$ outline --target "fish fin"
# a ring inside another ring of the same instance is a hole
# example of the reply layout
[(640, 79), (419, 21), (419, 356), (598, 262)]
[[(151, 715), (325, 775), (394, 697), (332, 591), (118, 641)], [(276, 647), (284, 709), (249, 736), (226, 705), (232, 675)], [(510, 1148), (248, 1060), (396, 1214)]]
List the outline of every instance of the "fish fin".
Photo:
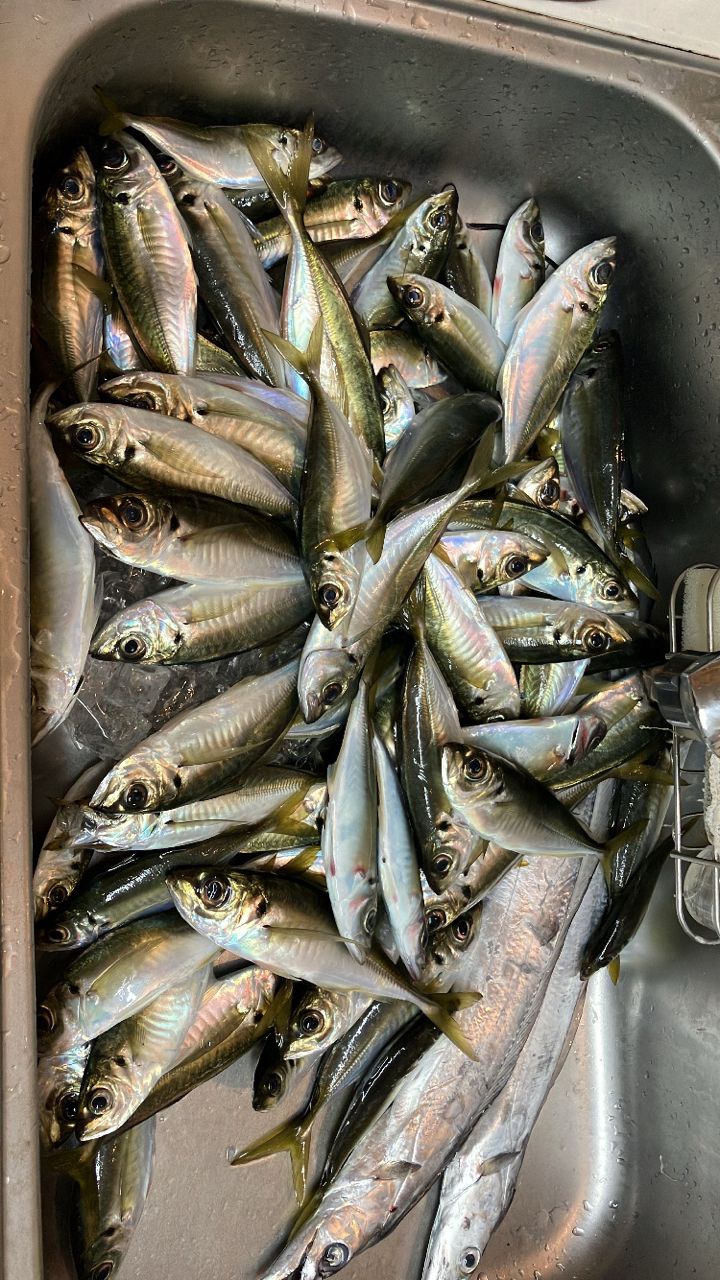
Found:
[(452, 1015), (457, 1011), (475, 1004), (481, 997), (479, 993), (463, 993), (452, 992), (444, 994), (433, 994), (432, 999), (422, 1006), (427, 1018), (462, 1052), (472, 1060), (477, 1061), (474, 1049), (460, 1026)]
[(478, 1179), (489, 1176), (500, 1171), (516, 1160), (521, 1153), (520, 1151), (507, 1151), (491, 1157), (482, 1163), (478, 1172)]
[(607, 971), (614, 985), (617, 985), (620, 976), (621, 966), (621, 959), (619, 955), (617, 955), (607, 964)]
[(289, 875), (301, 875), (311, 867), (315, 861), (317, 853), (317, 846), (310, 845), (308, 848), (297, 854), (287, 863), (283, 869), (284, 874)]
[(106, 307), (110, 307), (114, 299), (114, 292), (111, 284), (78, 263), (73, 263), (72, 270), (75, 277), (87, 290), (95, 295)]
[(316, 329), (320, 326), (322, 334), (322, 322), (320, 318), (313, 330), (307, 352), (303, 353), (289, 341), (278, 334), (261, 328), (262, 335), (270, 346), (302, 377), (310, 383), (312, 365), (309, 357), (310, 349)]
[(422, 1166), (416, 1162), (407, 1160), (399, 1160), (386, 1165), (380, 1165), (373, 1174), (374, 1181), (394, 1181), (402, 1179), (419, 1170)]
[(647, 824), (645, 820), (640, 820), (627, 827), (607, 841), (601, 853), (600, 858), (608, 884), (611, 884), (612, 866), (615, 855), (627, 842), (636, 838), (644, 832)]
[(301, 221), (306, 201), (312, 155), (312, 143), (314, 135), (314, 120), (311, 114), (306, 123), (298, 147), (289, 164), (287, 174), (283, 171), (273, 155), (273, 142), (261, 133), (256, 132), (251, 125), (245, 127), (245, 139), (252, 159), (281, 211), (288, 221)]
[[(520, 463), (517, 462), (501, 466), (489, 472), (483, 488), (494, 488), (504, 484), (510, 479), (524, 474), (536, 466), (536, 462), (530, 462)], [(519, 501), (531, 506), (535, 505), (530, 497), (522, 491), (510, 494), (514, 501)]]
[(486, 428), (474, 451), (462, 483), (458, 492), (458, 504), (471, 494), (485, 487), (485, 483), (492, 468), (492, 459), (494, 448), (494, 428), (491, 426)]
[(416, 641), (425, 641), (425, 586), (424, 575), (421, 573), (407, 599), (405, 607), (407, 614), (409, 627)]
[(90, 1166), (99, 1140), (91, 1140), (73, 1148), (49, 1152), (44, 1155), (44, 1163), (54, 1174), (70, 1176), (82, 1188), (89, 1188), (92, 1184), (92, 1174)]
[(95, 85), (93, 89), (101, 104), (107, 114), (99, 126), (99, 131), (102, 136), (111, 135), (123, 130), (130, 124), (131, 118), (128, 114), (120, 110), (117, 105), (99, 86)]
[(674, 782), (673, 775), (669, 772), (639, 763), (629, 762), (613, 770), (611, 776), (621, 779), (639, 781), (649, 784), (672, 786)]
[(302, 1206), (306, 1198), (310, 1149), (311, 1128), (314, 1115), (305, 1113), (298, 1119), (289, 1121), (242, 1151), (234, 1153), (228, 1162), (234, 1167), (243, 1166), (284, 1151), (289, 1154), (292, 1166), (294, 1189), (298, 1205)]
[(624, 555), (620, 557), (620, 565), (623, 572), (628, 581), (644, 594), (655, 601), (660, 599), (660, 594), (656, 587), (639, 567), (628, 557)]
[(386, 529), (385, 519), (373, 517), (367, 526), (365, 534), (366, 549), (372, 561), (376, 564), (379, 560), (383, 552)]
[(334, 550), (342, 553), (365, 539), (370, 522), (364, 522), (341, 531), (316, 546), (315, 551), (322, 553), (326, 550)]
[(288, 1242), (293, 1239), (305, 1224), (312, 1216), (321, 1201), (324, 1188), (313, 1191), (310, 1196), (306, 1198), (290, 1228), (288, 1235)]

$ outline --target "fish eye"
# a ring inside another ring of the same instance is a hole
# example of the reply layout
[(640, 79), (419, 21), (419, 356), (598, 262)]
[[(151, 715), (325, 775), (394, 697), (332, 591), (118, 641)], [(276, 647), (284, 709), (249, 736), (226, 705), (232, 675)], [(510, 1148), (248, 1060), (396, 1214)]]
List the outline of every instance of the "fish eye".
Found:
[(476, 1269), (481, 1257), (480, 1251), (476, 1248), (470, 1248), (463, 1251), (460, 1261), (460, 1271), (462, 1275), (469, 1275)]
[(77, 448), (84, 452), (89, 452), (95, 449), (100, 442), (101, 437), (98, 428), (94, 425), (86, 423), (76, 427), (73, 432), (73, 441)]
[(106, 1260), (99, 1264), (90, 1274), (90, 1280), (108, 1280), (114, 1269), (114, 1262), (111, 1260)]
[(149, 515), (147, 509), (140, 499), (133, 496), (124, 498), (120, 504), (120, 514), (123, 524), (132, 530), (140, 528), (148, 521)]
[(342, 598), (342, 589), (332, 582), (329, 582), (322, 585), (319, 590), (318, 594), (320, 602), (329, 609), (335, 608)]
[(312, 142), (312, 150), (315, 155), (321, 155), (327, 148), (327, 143), (322, 138), (315, 136)]
[(173, 158), (166, 153), (162, 153), (157, 156), (156, 162), (160, 172), (164, 175), (170, 175), (179, 171), (179, 167)]
[(489, 763), (482, 756), (474, 754), (469, 754), (465, 759), (463, 769), (466, 778), (472, 781), (480, 781), (487, 777), (490, 771)]
[(610, 645), (610, 637), (604, 632), (597, 628), (590, 628), (583, 636), (582, 641), (584, 648), (588, 651), (594, 653), (598, 653), (606, 651)]
[(147, 805), (149, 798), (149, 789), (143, 782), (134, 782), (126, 790), (123, 797), (123, 801), (126, 808), (133, 811), (142, 810)]
[(606, 259), (592, 266), (590, 273), (590, 278), (593, 283), (601, 287), (609, 284), (614, 274), (614, 264)]
[(118, 171), (125, 167), (128, 162), (128, 156), (124, 148), (117, 141), (110, 141), (103, 146), (102, 157), (102, 164), (104, 168), (113, 171)]
[(76, 1091), (67, 1091), (61, 1098), (59, 1102), (58, 1109), (62, 1120), (70, 1124), (74, 1123), (77, 1118), (79, 1097)]
[(424, 300), (424, 295), (422, 290), (415, 286), (406, 286), (403, 291), (403, 297), (405, 304), (413, 308), (421, 305)]
[(217, 875), (207, 879), (196, 889), (196, 893), (206, 907), (212, 909), (218, 909), (224, 905), (230, 895), (230, 884), (226, 877)]
[(536, 219), (532, 224), (529, 231), (530, 237), (535, 244), (542, 245), (544, 244), (544, 229), (542, 221), (540, 219)]
[(59, 908), (67, 899), (69, 895), (69, 890), (65, 884), (58, 882), (51, 887), (48, 893), (48, 904), (53, 909)]
[(101, 1087), (99, 1087), (91, 1091), (88, 1097), (88, 1107), (91, 1113), (95, 1116), (101, 1116), (112, 1106), (112, 1097), (108, 1090)]
[(54, 1015), (51, 1009), (46, 1005), (41, 1005), (37, 1011), (36, 1020), (37, 1031), (39, 1035), (44, 1035), (49, 1033), (54, 1029), (55, 1023)]
[(451, 221), (449, 213), (445, 210), (441, 209), (432, 214), (429, 220), (432, 227), (438, 230), (444, 230), (449, 226)]
[(560, 487), (559, 483), (556, 479), (552, 479), (545, 482), (541, 487), (538, 493), (538, 498), (541, 504), (549, 506), (558, 501), (560, 494)]
[(343, 689), (342, 684), (338, 681), (331, 681), (324, 686), (322, 694), (323, 701), (325, 705), (333, 705), (342, 695)]
[(472, 927), (470, 919), (467, 915), (461, 915), (451, 924), (451, 930), (454, 937), (458, 942), (466, 942), (470, 935)]
[(327, 1266), (334, 1270), (342, 1267), (349, 1261), (350, 1253), (348, 1246), (341, 1242), (334, 1242), (326, 1247), (322, 1256), (323, 1263)]
[(144, 640), (140, 636), (130, 635), (119, 641), (118, 646), (118, 650), (122, 657), (131, 661), (138, 661), (144, 657), (147, 651), (147, 646)]
[(48, 941), (53, 944), (61, 945), (70, 940), (70, 932), (67, 927), (59, 924), (55, 924), (48, 928), (45, 935)]
[(323, 1029), (325, 1021), (324, 1017), (319, 1011), (311, 1009), (304, 1013), (299, 1021), (299, 1025), (302, 1032), (307, 1035), (313, 1035)]
[(277, 1097), (282, 1093), (283, 1079), (281, 1073), (277, 1070), (272, 1070), (266, 1076), (263, 1082), (264, 1092), (271, 1097)]
[(389, 179), (381, 183), (379, 191), (382, 200), (386, 203), (390, 204), (395, 202), (399, 197), (401, 193), (401, 189), (398, 183), (391, 179)]
[(84, 191), (84, 184), (76, 177), (72, 175), (68, 175), (61, 181), (59, 189), (61, 194), (69, 200), (74, 201), (80, 198)]
[(195, 193), (191, 192), (186, 192), (181, 198), (180, 202), (183, 206), (190, 207), (194, 206), (197, 198)]
[(446, 924), (446, 915), (444, 911), (438, 908), (434, 908), (427, 914), (426, 921), (429, 932), (435, 932)]
[(513, 578), (524, 575), (530, 569), (530, 562), (528, 558), (521, 555), (516, 554), (508, 557), (505, 566), (505, 574)]
[(612, 600), (616, 600), (620, 598), (622, 593), (622, 586), (616, 579), (609, 579), (603, 586), (601, 593), (604, 599)]
[(451, 869), (453, 864), (453, 859), (448, 853), (440, 853), (433, 858), (432, 863), (432, 869), (438, 876), (443, 877), (447, 875)]

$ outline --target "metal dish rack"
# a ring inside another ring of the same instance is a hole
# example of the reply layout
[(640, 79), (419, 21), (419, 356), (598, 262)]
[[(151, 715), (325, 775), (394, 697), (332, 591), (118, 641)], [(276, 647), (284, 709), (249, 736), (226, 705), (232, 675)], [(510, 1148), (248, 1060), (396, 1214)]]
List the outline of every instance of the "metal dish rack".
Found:
[[(673, 806), (673, 822), (675, 877), (675, 901), (678, 920), (685, 933), (702, 946), (720, 945), (720, 861), (698, 856), (707, 843), (702, 821), (693, 823), (691, 829), (687, 829), (688, 819), (704, 813), (704, 789), (707, 747), (694, 728), (672, 723)], [(711, 564), (697, 564), (686, 569), (676, 580), (670, 597), (669, 616), (670, 654), (675, 655), (683, 651), (678, 639), (678, 628), (683, 616), (684, 593), (688, 575), (695, 570), (715, 570), (707, 588), (706, 609), (707, 651), (717, 653), (720, 649), (720, 628), (716, 627), (713, 599), (720, 595), (720, 568)], [(685, 884), (690, 867), (700, 864), (712, 879), (712, 895), (710, 907), (711, 925), (703, 925), (688, 911)]]

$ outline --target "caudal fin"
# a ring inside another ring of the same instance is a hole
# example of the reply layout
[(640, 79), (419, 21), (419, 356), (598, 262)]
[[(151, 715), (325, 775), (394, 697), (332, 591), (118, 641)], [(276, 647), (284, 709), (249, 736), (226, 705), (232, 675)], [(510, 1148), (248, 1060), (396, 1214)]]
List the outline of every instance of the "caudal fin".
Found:
[(273, 140), (265, 131), (250, 124), (244, 130), (246, 143), (256, 167), (284, 216), (289, 220), (300, 219), (306, 202), (314, 134), (314, 119), (310, 116), (301, 135), (298, 145), (289, 163), (287, 172), (283, 172), (275, 157)]
[(304, 1114), (299, 1120), (291, 1120), (244, 1150), (233, 1154), (228, 1162), (233, 1166), (243, 1166), (284, 1151), (289, 1154), (292, 1166), (294, 1189), (298, 1205), (302, 1206), (305, 1201), (307, 1186), (311, 1133), (313, 1115)]
[(111, 135), (123, 130), (131, 123), (132, 117), (119, 109), (116, 103), (96, 85), (94, 91), (107, 114), (99, 127), (100, 134), (104, 136)]
[(433, 995), (432, 1001), (428, 1000), (421, 1005), (423, 1011), (430, 1021), (439, 1028), (441, 1032), (449, 1038), (455, 1046), (473, 1061), (477, 1061), (477, 1057), (472, 1045), (463, 1031), (452, 1015), (459, 1010), (471, 1006), (483, 997), (477, 992), (466, 993), (450, 992), (451, 993)]

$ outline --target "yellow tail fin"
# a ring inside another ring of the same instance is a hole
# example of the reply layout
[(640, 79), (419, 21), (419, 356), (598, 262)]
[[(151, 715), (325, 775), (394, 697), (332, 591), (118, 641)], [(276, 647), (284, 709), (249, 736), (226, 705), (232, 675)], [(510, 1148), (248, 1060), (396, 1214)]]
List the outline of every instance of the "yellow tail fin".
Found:
[(454, 1012), (470, 1006), (483, 997), (478, 993), (451, 993), (433, 995), (432, 999), (420, 1006), (427, 1017), (461, 1052), (474, 1061), (478, 1061), (472, 1045), (460, 1026), (452, 1016)]
[(233, 1167), (246, 1165), (284, 1151), (290, 1155), (292, 1165), (294, 1189), (298, 1204), (302, 1207), (306, 1196), (310, 1148), (311, 1129), (314, 1116), (306, 1113), (296, 1120), (292, 1120), (274, 1130), (265, 1138), (258, 1141), (242, 1151), (234, 1153), (230, 1159), (230, 1163)]
[(314, 118), (310, 116), (303, 131), (298, 147), (289, 164), (287, 173), (283, 172), (273, 153), (273, 141), (252, 125), (246, 126), (245, 137), (252, 159), (281, 211), (288, 221), (301, 220), (306, 202), (314, 132)]
[(107, 114), (99, 128), (100, 134), (104, 136), (111, 135), (121, 131), (131, 123), (131, 117), (119, 109), (116, 103), (97, 86), (93, 86), (95, 92)]

